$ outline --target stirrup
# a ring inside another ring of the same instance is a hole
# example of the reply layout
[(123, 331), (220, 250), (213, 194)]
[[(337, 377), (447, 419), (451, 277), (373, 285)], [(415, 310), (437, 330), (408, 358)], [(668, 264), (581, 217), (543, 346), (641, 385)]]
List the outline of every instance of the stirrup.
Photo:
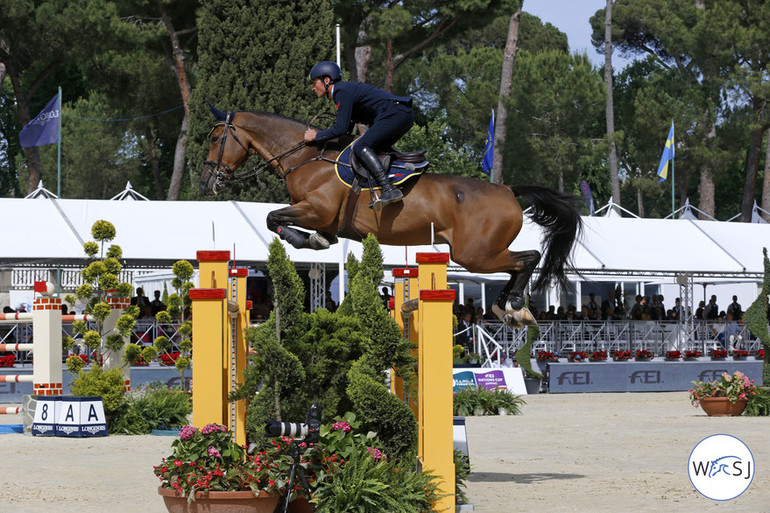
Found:
[(377, 212), (381, 211), (384, 206), (397, 202), (402, 201), (403, 197), (403, 193), (397, 187), (393, 187), (386, 193), (389, 193), (389, 197), (385, 198), (386, 192), (384, 191), (369, 204), (369, 208), (370, 208)]

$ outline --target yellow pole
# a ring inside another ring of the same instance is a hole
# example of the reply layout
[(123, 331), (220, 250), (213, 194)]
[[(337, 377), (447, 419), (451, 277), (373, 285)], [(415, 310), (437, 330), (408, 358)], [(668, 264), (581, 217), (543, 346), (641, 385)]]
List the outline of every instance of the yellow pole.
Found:
[(419, 275), (419, 344), (418, 384), (419, 392), (419, 452), (422, 468), (431, 470), (442, 480), (440, 485), (441, 492), (448, 495), (434, 505), (435, 511), (455, 513), (455, 475), (453, 451), (452, 334), (451, 318), (455, 292), (446, 288), (446, 269), (449, 259), (448, 254), (418, 253)]
[(193, 315), (193, 371), (192, 375), (193, 393), (193, 425), (200, 428), (210, 423), (226, 425), (226, 398), (227, 394), (226, 379), (226, 363), (223, 342), (226, 338), (227, 322), (227, 311), (226, 290), (222, 288), (198, 288), (189, 290), (189, 296), (192, 301)]

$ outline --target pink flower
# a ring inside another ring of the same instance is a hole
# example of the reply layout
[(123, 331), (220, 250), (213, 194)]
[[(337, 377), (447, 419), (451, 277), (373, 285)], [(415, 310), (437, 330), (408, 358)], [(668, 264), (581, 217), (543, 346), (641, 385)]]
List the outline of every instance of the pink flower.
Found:
[(214, 447), (213, 446), (209, 446), (208, 451), (208, 455), (214, 457), (221, 458), (221, 455), (219, 451)]
[(226, 427), (213, 423), (209, 424), (208, 424), (202, 428), (201, 432), (204, 434), (208, 434), (213, 433), (220, 431), (226, 431), (227, 429)]
[(185, 426), (180, 429), (179, 437), (183, 440), (186, 440), (191, 438), (197, 430), (197, 428), (193, 426)]
[(332, 429), (335, 430), (342, 430), (347, 433), (351, 431), (351, 427), (349, 423), (342, 421), (338, 421), (333, 424)]
[(367, 451), (371, 454), (374, 461), (380, 461), (382, 458), (382, 452), (378, 449), (370, 447), (369, 448), (368, 446)]
[(179, 460), (175, 460), (174, 463), (175, 466), (177, 467), (181, 467), (183, 464), (183, 462)]

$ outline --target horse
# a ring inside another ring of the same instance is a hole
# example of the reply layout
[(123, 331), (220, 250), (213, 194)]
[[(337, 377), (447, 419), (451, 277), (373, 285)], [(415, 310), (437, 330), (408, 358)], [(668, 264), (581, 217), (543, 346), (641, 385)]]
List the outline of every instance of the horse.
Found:
[[(374, 234), (379, 243), (389, 245), (425, 245), (437, 242), (449, 244), (451, 259), (472, 273), (508, 272), (510, 277), (491, 309), (509, 326), (536, 325), (536, 321), (524, 303), (524, 290), (541, 260), (541, 253), (536, 250), (512, 251), (508, 248), (522, 228), (524, 214), (516, 196), (524, 197), (531, 205), (530, 218), (543, 227), (543, 259), (533, 289), (538, 290), (554, 282), (566, 286), (566, 269), (572, 268), (571, 252), (582, 228), (582, 221), (573, 196), (546, 187), (529, 185), (506, 186), (468, 177), (424, 173), (402, 185), (403, 200), (376, 211), (359, 204), (335, 173), (335, 158), (350, 141), (343, 138), (322, 144), (304, 143), (303, 136), (308, 124), (272, 113), (252, 111), (223, 112), (210, 105), (216, 121), (209, 134), (209, 150), (198, 184), (203, 195), (215, 193), (228, 184), (271, 168), (285, 183), (292, 204), (268, 213), (266, 221), (268, 228), (295, 248), (321, 250), (338, 241), (338, 236), (359, 241), (367, 234)], [(255, 153), (264, 159), (255, 171), (235, 173)], [(374, 191), (361, 189), (360, 195), (373, 199)]]

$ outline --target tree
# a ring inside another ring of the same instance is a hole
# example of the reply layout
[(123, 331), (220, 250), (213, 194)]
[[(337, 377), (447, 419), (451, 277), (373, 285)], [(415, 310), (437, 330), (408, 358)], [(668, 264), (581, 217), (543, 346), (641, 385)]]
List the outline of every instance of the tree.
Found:
[(616, 145), (614, 140), (615, 134), (613, 97), (612, 62), (612, 0), (607, 0), (606, 5), (605, 34), (605, 61), (604, 76), (607, 98), (605, 112), (609, 150), (608, 161), (613, 203), (620, 206), (620, 188), (618, 172), (618, 165)]
[[(11, 83), (19, 120), (23, 127), (30, 122), (37, 106), (33, 99), (42, 107), (53, 97), (53, 89), (41, 90), (47, 79), (70, 59), (80, 59), (87, 60), (98, 53), (110, 51), (125, 30), (120, 21), (113, 3), (102, 0), (87, 0), (35, 2), (31, 0), (0, 0), (0, 60)], [(40, 178), (40, 165), (35, 147), (24, 148), (29, 170), (28, 193), (36, 190)], [(100, 45), (94, 45), (92, 41), (100, 41)]]
[[(284, 2), (277, 0), (216, 0), (203, 3), (199, 12), (198, 81), (191, 99), (191, 138), (188, 142), (187, 157), (197, 168), (205, 159), (209, 144), (205, 137), (213, 123), (205, 102), (210, 101), (224, 110), (262, 110), (308, 121), (317, 111), (333, 108), (328, 101), (321, 103), (314, 100), (307, 77), (310, 69), (317, 61), (331, 59), (334, 46), (332, 42), (333, 31), (332, 9), (328, 0), (311, 0), (301, 4)], [(223, 199), (236, 198), (264, 201), (287, 201), (286, 193), (276, 178), (266, 174), (261, 177), (266, 183), (264, 187), (229, 191), (220, 195)]]
[(523, 1), (522, 1), (511, 16), (505, 49), (500, 84), (500, 92), (497, 105), (497, 115), (494, 138), (494, 150), (492, 174), (492, 181), (499, 184), (503, 183), (503, 172), (502, 168), (503, 160), (503, 154), (502, 147), (505, 143), (507, 131), (507, 112), (505, 101), (510, 95), (513, 76), (513, 67), (518, 47), (519, 22)]

